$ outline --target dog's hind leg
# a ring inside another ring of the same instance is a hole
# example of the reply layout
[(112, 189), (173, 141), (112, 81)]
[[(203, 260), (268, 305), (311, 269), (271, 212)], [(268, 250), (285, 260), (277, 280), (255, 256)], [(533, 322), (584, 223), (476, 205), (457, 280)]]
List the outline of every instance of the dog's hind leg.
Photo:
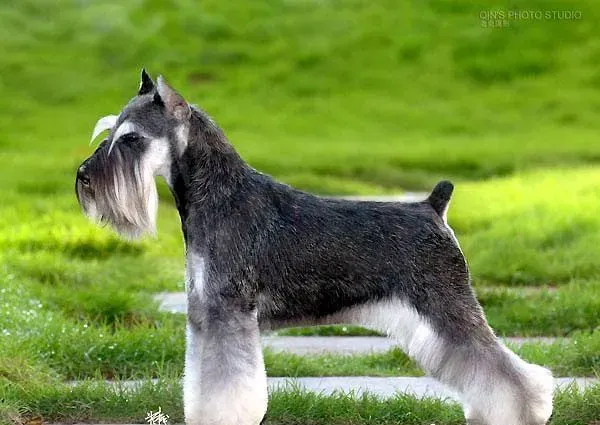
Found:
[[(439, 308), (445, 307), (446, 311), (437, 311), (437, 318), (446, 317), (447, 327), (419, 312), (408, 302), (398, 297), (369, 303), (346, 310), (342, 315), (342, 321), (360, 325), (383, 332), (399, 342), (404, 351), (411, 357), (429, 374), (435, 377), (455, 391), (463, 402), (467, 423), (474, 425), (544, 425), (551, 415), (552, 407), (552, 378), (550, 372), (542, 367), (525, 362), (509, 350), (496, 338), (486, 322), (480, 307), (469, 288), (467, 296), (457, 297), (462, 301), (455, 305), (449, 296), (446, 301), (435, 304)], [(453, 326), (459, 326), (460, 330), (448, 329)]]

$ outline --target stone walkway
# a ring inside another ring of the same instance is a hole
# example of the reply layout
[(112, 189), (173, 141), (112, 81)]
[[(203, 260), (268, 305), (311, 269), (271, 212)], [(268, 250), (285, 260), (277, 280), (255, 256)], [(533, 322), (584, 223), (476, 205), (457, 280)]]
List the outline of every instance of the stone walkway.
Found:
[(159, 303), (159, 309), (166, 312), (186, 314), (187, 310), (186, 300), (186, 296), (185, 292), (162, 292), (154, 295), (154, 299)]
[[(389, 398), (399, 393), (410, 394), (420, 397), (427, 397), (458, 400), (452, 391), (432, 378), (426, 377), (305, 377), (301, 378), (268, 378), (270, 390), (301, 388), (311, 391), (326, 394), (331, 394), (335, 392), (353, 392), (359, 394), (366, 392), (384, 398)], [(554, 378), (554, 390), (574, 385), (581, 389), (598, 383), (599, 379), (589, 378)]]
[[(341, 336), (324, 337), (316, 336), (303, 337), (287, 336), (262, 336), (262, 346), (276, 352), (286, 352), (301, 355), (330, 353), (344, 355), (377, 353), (386, 352), (398, 345), (393, 339), (382, 337), (363, 337)], [(513, 345), (520, 345), (531, 342), (547, 343), (549, 344), (558, 340), (556, 338), (546, 337), (522, 338), (514, 338), (503, 338), (504, 342)]]
[[(366, 392), (382, 398), (389, 398), (399, 394), (409, 394), (420, 398), (424, 397), (457, 400), (454, 393), (434, 379), (427, 377), (305, 377), (297, 378), (273, 377), (268, 379), (268, 385), (269, 391), (301, 389), (326, 395), (330, 395), (334, 393), (353, 393), (358, 395)], [(584, 389), (600, 382), (598, 378), (554, 378), (554, 390), (568, 387), (572, 385), (580, 389)], [(145, 383), (144, 381), (106, 381), (107, 385), (126, 390), (134, 390)], [(77, 381), (71, 384), (77, 386)]]

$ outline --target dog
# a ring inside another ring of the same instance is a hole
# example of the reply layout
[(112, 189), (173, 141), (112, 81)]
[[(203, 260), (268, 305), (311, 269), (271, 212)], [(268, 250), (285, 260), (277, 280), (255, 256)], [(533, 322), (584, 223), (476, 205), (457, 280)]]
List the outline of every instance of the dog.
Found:
[(543, 425), (552, 413), (552, 376), (548, 370), (521, 360), (495, 337), (472, 290), (468, 268), (456, 237), (447, 222), (447, 212), (454, 185), (446, 181), (439, 182), (425, 201), (410, 203), (351, 201), (319, 197), (282, 184), (246, 164), (214, 121), (203, 110), (192, 106), (160, 76), (155, 83), (143, 69), (138, 93), (119, 114), (100, 118), (93, 132), (92, 140), (108, 129), (108, 135), (76, 172), (76, 195), (84, 213), (94, 221), (109, 224), (124, 237), (133, 238), (155, 233), (158, 199), (154, 177), (162, 175), (171, 190), (181, 219), (186, 255), (186, 286), (188, 307), (184, 385), (184, 408), (187, 425), (258, 425), (267, 410), (267, 383), (259, 336), (261, 331), (291, 326), (349, 323), (380, 331), (396, 340), (405, 352), (427, 372), (460, 395), (468, 425)]

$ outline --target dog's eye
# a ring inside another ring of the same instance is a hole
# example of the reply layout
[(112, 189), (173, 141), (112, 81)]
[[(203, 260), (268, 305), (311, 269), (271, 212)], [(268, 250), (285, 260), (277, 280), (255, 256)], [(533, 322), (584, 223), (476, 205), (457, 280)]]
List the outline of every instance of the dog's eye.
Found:
[(126, 142), (130, 142), (135, 141), (140, 139), (140, 138), (139, 134), (132, 132), (130, 133), (124, 134), (124, 135), (120, 137), (120, 141)]

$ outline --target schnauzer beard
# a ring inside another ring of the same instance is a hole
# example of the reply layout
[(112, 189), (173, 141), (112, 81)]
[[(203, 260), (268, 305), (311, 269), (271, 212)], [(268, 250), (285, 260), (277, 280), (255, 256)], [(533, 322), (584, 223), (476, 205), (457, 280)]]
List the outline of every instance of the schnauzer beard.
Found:
[(141, 156), (134, 146), (124, 145), (116, 145), (109, 155), (107, 149), (103, 149), (98, 152), (94, 162), (89, 164), (92, 179), (91, 190), (87, 190), (78, 182), (77, 193), (84, 212), (88, 217), (97, 222), (110, 224), (117, 232), (129, 239), (136, 239), (145, 234), (156, 235), (156, 220), (158, 205), (158, 196), (154, 179), (157, 171), (162, 167), (166, 152), (158, 146), (160, 142), (154, 141), (150, 150)]

